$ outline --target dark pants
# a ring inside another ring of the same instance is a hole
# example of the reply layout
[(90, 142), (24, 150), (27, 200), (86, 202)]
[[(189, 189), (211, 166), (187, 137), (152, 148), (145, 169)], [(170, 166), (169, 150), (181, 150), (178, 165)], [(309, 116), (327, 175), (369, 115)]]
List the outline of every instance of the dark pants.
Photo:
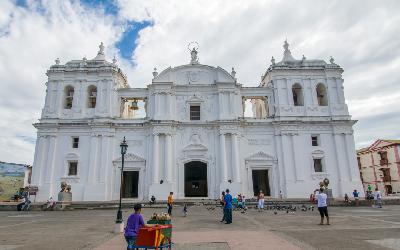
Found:
[(318, 207), (318, 210), (320, 214), (321, 218), (324, 218), (324, 214), (326, 218), (327, 216), (328, 218), (328, 210), (326, 206), (324, 207)]
[(225, 216), (224, 216), (226, 223), (232, 223), (232, 209), (224, 209)]
[(221, 221), (221, 222), (226, 221), (226, 213), (225, 208), (222, 208), (223, 213), (223, 217)]
[(171, 215), (172, 213), (172, 206), (174, 205), (170, 204), (166, 204), (168, 205), (168, 214)]
[(136, 238), (138, 237), (135, 236), (125, 236), (125, 237), (127, 244), (127, 250), (135, 249), (134, 248), (133, 246), (134, 246), (136, 242)]

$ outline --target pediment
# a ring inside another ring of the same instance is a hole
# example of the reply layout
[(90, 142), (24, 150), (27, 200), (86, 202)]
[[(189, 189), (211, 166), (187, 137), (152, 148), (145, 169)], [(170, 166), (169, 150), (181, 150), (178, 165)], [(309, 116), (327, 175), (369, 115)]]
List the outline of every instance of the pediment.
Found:
[[(139, 156), (132, 153), (127, 153), (124, 158), (124, 161), (127, 162), (144, 162), (147, 161), (143, 158)], [(116, 162), (120, 162), (122, 161), (122, 157), (120, 157), (113, 161)]]
[(200, 98), (196, 96), (192, 96), (188, 98), (187, 102), (190, 103), (199, 103), (204, 101)]
[(251, 155), (244, 160), (248, 161), (255, 160), (259, 161), (261, 160), (268, 161), (272, 161), (276, 159), (273, 156), (262, 151), (259, 151)]
[(207, 151), (208, 149), (205, 145), (198, 143), (200, 144), (191, 144), (187, 146), (182, 150), (184, 151)]
[(73, 153), (68, 153), (65, 158), (68, 159), (78, 159), (79, 157), (77, 154)]
[(323, 155), (324, 153), (324, 151), (320, 150), (316, 150), (312, 151), (312, 154), (315, 155)]

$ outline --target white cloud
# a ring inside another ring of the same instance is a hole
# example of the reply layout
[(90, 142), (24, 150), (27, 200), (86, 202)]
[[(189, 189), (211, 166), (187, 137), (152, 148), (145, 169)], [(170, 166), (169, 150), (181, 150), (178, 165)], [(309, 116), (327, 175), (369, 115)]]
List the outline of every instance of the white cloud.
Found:
[(261, 76), (270, 62), (271, 55), (279, 60), (282, 56), (282, 42), (287, 37), (295, 57), (300, 58), (303, 54), (308, 58), (328, 59), (331, 54), (344, 69), (345, 89), (346, 99), (353, 118), (360, 120), (355, 127), (356, 147), (361, 147), (379, 138), (398, 138), (400, 135), (397, 128), (398, 120), (389, 119), (386, 113), (400, 114), (399, 94), (400, 69), (400, 16), (398, 12), (400, 5), (399, 1), (387, 1), (383, 4), (372, 1), (349, 1), (345, 3), (338, 1), (329, 2), (323, 1), (201, 1), (144, 1), (140, 4), (125, 0), (120, 2), (125, 18), (139, 18), (137, 7), (146, 9), (155, 25), (141, 32), (134, 58), (138, 66), (129, 72), (130, 83), (138, 88), (150, 83), (152, 69), (156, 65), (160, 72), (163, 68), (187, 63), (190, 58), (185, 46), (191, 41), (198, 41), (200, 45), (200, 63), (222, 66), (229, 71), (231, 66), (235, 66), (238, 80), (246, 86), (257, 85)]
[(115, 43), (119, 38), (121, 31), (118, 27), (113, 27), (113, 20), (100, 12), (90, 11), (82, 8), (79, 4), (66, 1), (43, 1), (44, 10), (38, 10), (37, 2), (32, 2), (29, 9), (13, 6), (10, 1), (2, 1), (0, 7), (0, 26), (2, 31), (6, 25), (7, 34), (0, 36), (0, 82), (1, 86), (0, 101), (0, 159), (4, 161), (23, 163), (32, 163), (34, 152), (34, 144), (26, 142), (27, 138), (35, 139), (37, 133), (31, 123), (36, 122), (43, 107), (45, 94), (46, 70), (54, 63), (54, 59), (58, 57), (64, 62), (74, 59), (79, 59), (86, 55), (89, 58), (96, 55), (100, 41), (111, 44)]
[[(95, 55), (100, 41), (108, 45), (107, 52), (110, 59), (116, 52), (115, 43), (119, 40), (124, 27), (123, 20), (152, 21), (154, 25), (141, 31), (133, 58), (136, 63), (134, 67), (127, 60), (119, 59), (132, 87), (142, 87), (150, 83), (154, 66), (160, 71), (167, 67), (188, 63), (189, 55), (186, 46), (192, 40), (200, 43), (200, 63), (223, 67), (229, 71), (232, 66), (236, 68), (238, 81), (247, 86), (256, 86), (273, 56), (279, 61), (282, 56), (282, 42), (287, 36), (294, 57), (300, 58), (303, 54), (308, 58), (328, 59), (331, 54), (344, 69), (345, 91), (350, 110), (354, 118), (360, 120), (355, 128), (357, 146), (363, 146), (381, 136), (390, 137), (400, 136), (396, 128), (386, 123), (396, 121), (384, 115), (388, 112), (398, 112), (400, 104), (398, 100), (400, 75), (398, 71), (400, 50), (400, 16), (397, 12), (400, 6), (399, 1), (387, 1), (380, 3), (373, 1), (231, 1), (139, 1), (119, 0), (120, 16), (116, 17), (105, 15), (102, 11), (83, 7), (76, 1), (30, 1), (30, 8), (15, 7), (13, 1), (0, 1), (0, 118), (0, 159), (4, 161), (32, 163), (34, 147), (26, 138), (35, 138), (35, 129), (31, 126), (39, 117), (44, 101), (46, 76), (45, 72), (58, 56), (64, 62), (86, 56), (90, 58)], [(373, 117), (380, 117), (377, 122)], [(369, 123), (373, 128), (368, 128)]]

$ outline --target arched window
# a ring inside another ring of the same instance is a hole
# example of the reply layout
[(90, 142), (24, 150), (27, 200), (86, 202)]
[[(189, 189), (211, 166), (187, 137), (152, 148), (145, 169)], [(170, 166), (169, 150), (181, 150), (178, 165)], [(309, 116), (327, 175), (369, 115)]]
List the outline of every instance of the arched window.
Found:
[(292, 91), (294, 106), (303, 106), (304, 104), (303, 93), (301, 85), (298, 83), (297, 83), (292, 86)]
[(92, 85), (88, 87), (88, 108), (94, 108), (96, 107), (97, 93), (97, 87)]
[(74, 88), (71, 86), (66, 86), (64, 92), (65, 97), (64, 100), (64, 108), (66, 109), (70, 109), (72, 108), (74, 92)]
[(316, 90), (318, 103), (319, 106), (327, 106), (328, 104), (327, 94), (325, 85), (321, 83), (320, 83), (316, 86)]

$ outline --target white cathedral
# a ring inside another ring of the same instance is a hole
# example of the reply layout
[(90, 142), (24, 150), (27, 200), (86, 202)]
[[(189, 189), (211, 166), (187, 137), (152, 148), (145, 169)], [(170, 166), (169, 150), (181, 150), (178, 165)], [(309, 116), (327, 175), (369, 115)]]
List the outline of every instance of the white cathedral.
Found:
[[(37, 201), (44, 201), (50, 196), (56, 197), (60, 189), (60, 182), (64, 181), (71, 185), (73, 201), (103, 201), (118, 200), (121, 188), (123, 198), (146, 200), (153, 195), (159, 200), (165, 200), (169, 192), (173, 192), (176, 199), (204, 198), (213, 199), (218, 198), (222, 190), (229, 188), (234, 195), (241, 193), (248, 198), (253, 197), (261, 190), (268, 196), (275, 198), (307, 198), (324, 178), (329, 178), (333, 196), (339, 198), (355, 189), (363, 190), (357, 165), (352, 125), (356, 124), (349, 114), (343, 91), (342, 68), (331, 58), (329, 64), (322, 60), (294, 59), (289, 49), (289, 45), (285, 40), (283, 59), (278, 63), (272, 57), (271, 64), (266, 70), (258, 87), (245, 87), (236, 80), (234, 68), (231, 73), (221, 68), (200, 64), (197, 57), (198, 49), (195, 45), (190, 49), (191, 57), (189, 64), (168, 68), (159, 73), (154, 69), (152, 82), (145, 88), (132, 88), (115, 60), (108, 62), (105, 57), (103, 43), (99, 47), (99, 52), (94, 59), (73, 60), (62, 65), (58, 59), (47, 72), (48, 79), (45, 103), (40, 121), (34, 125), (38, 132), (33, 167), (32, 184), (38, 187)], [(121, 161), (120, 144), (125, 136), (128, 146), (124, 163), (122, 187), (121, 182)]]

